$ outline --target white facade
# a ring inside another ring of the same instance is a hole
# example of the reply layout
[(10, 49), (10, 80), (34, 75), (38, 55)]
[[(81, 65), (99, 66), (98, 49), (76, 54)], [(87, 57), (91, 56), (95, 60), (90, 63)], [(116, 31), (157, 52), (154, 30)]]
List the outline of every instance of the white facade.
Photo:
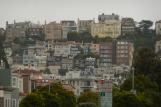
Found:
[(26, 66), (33, 67), (41, 69), (42, 67), (42, 70), (45, 66), (46, 67), (47, 54), (44, 47), (42, 46), (31, 46), (33, 47), (28, 47), (28, 49), (24, 51), (23, 56), (23, 64)]
[(161, 19), (159, 22), (158, 20), (155, 24), (155, 28), (156, 32), (157, 35), (161, 35)]
[[(0, 97), (2, 100), (1, 101), (3, 102), (0, 102), (2, 107), (12, 107), (12, 91), (7, 89), (0, 89)], [(0, 86), (0, 88), (1, 88), (1, 87)]]
[(68, 57), (69, 54), (70, 56), (70, 45), (68, 44), (55, 44), (54, 52), (54, 56), (57, 56)]
[(79, 46), (75, 44), (71, 44), (70, 49), (70, 54), (73, 58), (74, 57), (80, 53), (80, 48), (79, 50), (80, 47)]
[(65, 78), (66, 83), (71, 85), (75, 87), (75, 88), (74, 92), (76, 96), (78, 96), (83, 92), (88, 91), (86, 90), (96, 91), (97, 89), (97, 85), (95, 81), (95, 76), (82, 75), (84, 74), (81, 72), (86, 72), (84, 71), (68, 71), (70, 72), (66, 73), (66, 80)]
[(59, 65), (57, 66), (48, 66), (48, 69), (50, 69), (51, 73), (55, 75), (58, 75), (58, 72), (61, 67)]
[(156, 41), (155, 47), (155, 51), (156, 53), (160, 51), (161, 49), (161, 41)]
[(12, 84), (11, 84), (13, 88), (18, 88), (19, 90), (19, 92), (23, 92), (23, 79), (20, 75), (16, 73), (12, 73)]

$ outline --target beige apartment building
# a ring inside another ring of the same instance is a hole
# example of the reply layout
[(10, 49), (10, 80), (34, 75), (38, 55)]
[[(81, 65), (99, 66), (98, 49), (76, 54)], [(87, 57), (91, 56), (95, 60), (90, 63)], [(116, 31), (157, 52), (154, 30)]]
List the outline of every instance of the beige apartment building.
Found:
[(58, 40), (62, 39), (62, 28), (61, 24), (55, 22), (51, 22), (47, 24), (46, 23), (44, 27), (45, 31), (45, 36), (46, 34), (45, 39), (48, 40)]
[(97, 36), (101, 38), (107, 37), (116, 38), (121, 35), (121, 24), (120, 20), (106, 20), (105, 23), (93, 23), (91, 26), (91, 35), (93, 36)]
[(90, 32), (91, 28), (90, 30), (91, 27), (91, 24), (94, 23), (94, 20), (80, 20), (78, 17), (77, 24), (77, 32)]

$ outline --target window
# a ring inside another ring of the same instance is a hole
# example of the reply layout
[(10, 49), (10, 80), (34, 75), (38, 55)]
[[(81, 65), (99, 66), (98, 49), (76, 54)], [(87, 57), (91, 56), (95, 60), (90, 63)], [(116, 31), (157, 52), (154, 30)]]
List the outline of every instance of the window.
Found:
[(16, 107), (16, 100), (14, 98), (12, 101), (12, 107)]
[(15, 87), (16, 87), (16, 78), (14, 76), (12, 79), (12, 86)]
[(8, 107), (8, 103), (6, 102), (8, 102), (6, 98), (5, 101), (5, 107)]

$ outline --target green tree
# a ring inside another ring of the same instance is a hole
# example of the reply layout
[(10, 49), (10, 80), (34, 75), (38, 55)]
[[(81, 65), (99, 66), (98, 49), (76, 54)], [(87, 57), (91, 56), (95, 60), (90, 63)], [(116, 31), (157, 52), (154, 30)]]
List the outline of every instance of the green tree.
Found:
[(137, 96), (130, 92), (126, 91), (121, 91), (115, 90), (114, 94), (113, 95), (113, 107), (143, 107), (141, 104), (141, 103)]
[(161, 80), (160, 75), (161, 77), (161, 70), (160, 72), (161, 66), (161, 62), (154, 52), (150, 49), (146, 48), (141, 48), (137, 53), (134, 58), (134, 64), (133, 62), (134, 69), (136, 74), (142, 74), (148, 76), (151, 80), (156, 82), (159, 86), (161, 90)]
[(81, 103), (77, 106), (80, 107), (98, 107), (96, 104), (92, 103)]
[(20, 107), (45, 107), (42, 96), (38, 94), (34, 93), (32, 93), (28, 95), (22, 99), (20, 103)]
[[(156, 82), (151, 81), (149, 77), (147, 76), (146, 76), (139, 74), (140, 75), (135, 75), (135, 88), (138, 93), (141, 93), (147, 91), (153, 91), (158, 92), (159, 91), (158, 84), (157, 86)], [(121, 91), (122, 90), (130, 91), (132, 87), (132, 79), (130, 76), (128, 79), (124, 81), (125, 82), (121, 85), (120, 89), (121, 87)]]
[(16, 44), (18, 44), (22, 46), (27, 46), (33, 44), (37, 43), (36, 42), (34, 39), (25, 37), (20, 37), (22, 38), (15, 38), (13, 42)]
[(41, 72), (43, 72), (45, 74), (51, 74), (51, 72), (49, 68), (44, 69), (46, 70), (41, 70)]
[(77, 32), (69, 32), (67, 35), (68, 42), (69, 41), (79, 41), (80, 40), (79, 35)]
[[(53, 106), (51, 107), (75, 107), (76, 105), (76, 97), (75, 97), (73, 92), (66, 91), (62, 86), (62, 85), (58, 83), (54, 83), (49, 86), (38, 87), (34, 92), (39, 94), (43, 96), (44, 100), (44, 104), (47, 105), (44, 107), (50, 107), (52, 103)], [(50, 93), (49, 91), (50, 89)]]
[[(1, 39), (0, 41), (0, 60), (2, 60), (5, 64), (5, 68), (8, 69), (9, 67), (9, 66), (6, 56), (3, 45), (3, 41)], [(0, 63), (1, 63), (1, 62), (0, 61)]]
[[(99, 105), (98, 102), (98, 93), (93, 92), (89, 91), (83, 93), (79, 96), (77, 104), (78, 103), (80, 106), (81, 107), (86, 107), (84, 106), (83, 106), (85, 104), (85, 103), (91, 105), (88, 103), (92, 103), (91, 106), (88, 107), (95, 107), (93, 106), (96, 105), (98, 106)], [(81, 104), (83, 104), (83, 105), (81, 106)], [(86, 106), (87, 107), (89, 106)]]
[(141, 20), (143, 21), (139, 22), (139, 28), (144, 31), (147, 31), (153, 24), (153, 22), (149, 20)]
[(43, 96), (44, 102), (45, 107), (61, 107), (60, 100), (59, 102), (60, 99), (55, 95), (51, 93), (47, 92), (41, 92), (43, 93), (39, 93)]

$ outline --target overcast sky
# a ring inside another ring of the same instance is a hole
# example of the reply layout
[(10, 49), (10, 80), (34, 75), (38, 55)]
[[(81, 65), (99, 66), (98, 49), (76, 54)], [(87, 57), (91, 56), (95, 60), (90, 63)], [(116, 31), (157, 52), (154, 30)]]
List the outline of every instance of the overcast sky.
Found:
[(17, 22), (19, 21), (23, 21), (28, 20), (32, 21), (36, 23), (39, 21), (40, 23), (44, 23), (44, 20), (47, 20), (47, 22), (52, 21), (69, 20), (67, 19), (73, 20), (77, 20), (78, 16), (81, 19), (93, 19), (93, 18), (97, 19), (98, 15), (99, 14), (103, 13), (108, 14), (114, 13), (119, 15), (122, 17), (132, 17), (137, 21), (139, 21), (143, 19), (149, 19), (155, 21), (161, 19), (161, 0), (0, 0), (0, 27), (4, 27), (6, 21), (9, 21), (9, 23), (13, 23), (14, 18)]

